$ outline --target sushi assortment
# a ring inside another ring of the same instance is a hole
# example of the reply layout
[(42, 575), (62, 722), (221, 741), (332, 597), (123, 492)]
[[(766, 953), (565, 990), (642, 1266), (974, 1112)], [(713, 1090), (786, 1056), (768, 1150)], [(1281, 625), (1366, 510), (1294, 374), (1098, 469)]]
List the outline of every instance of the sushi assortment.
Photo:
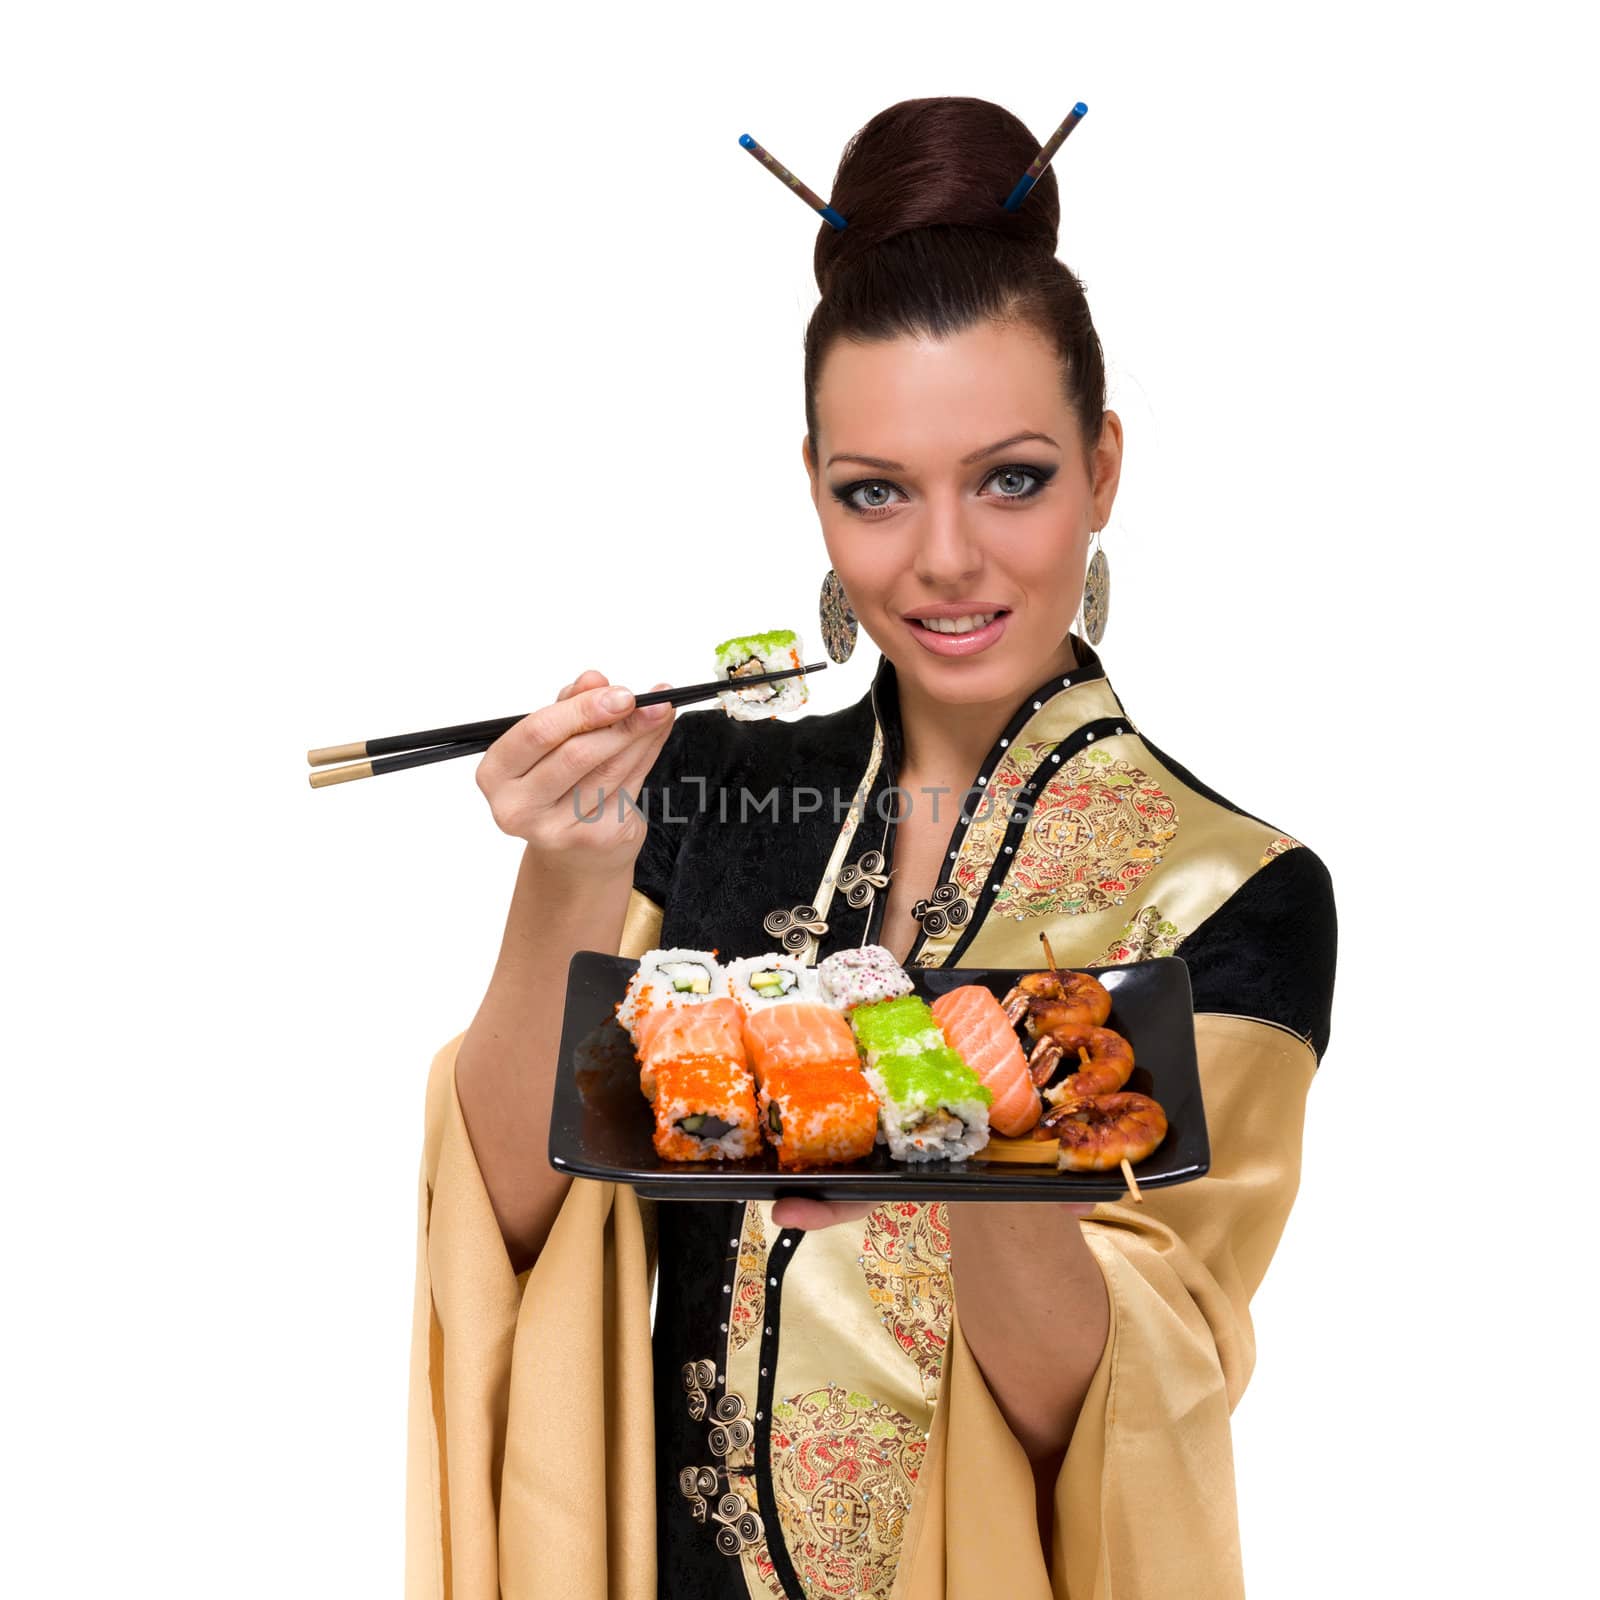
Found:
[[(848, 1165), (883, 1145), (894, 1162), (962, 1161), (999, 1140), (1061, 1138), (1064, 1167), (1088, 1164), (1067, 1154), (1063, 1105), (1083, 1120), (1090, 1075), (1088, 1046), (1079, 1051), (1079, 1072), (1052, 1090), (1039, 1046), (1027, 1056), (1016, 1030), (1022, 1011), (1015, 990), (1002, 1001), (981, 984), (956, 987), (928, 1003), (884, 946), (839, 952), (812, 970), (798, 957), (777, 952), (721, 963), (716, 950), (662, 949), (645, 953), (616, 1009), (638, 1060), (640, 1087), (654, 1114), (654, 1147), (665, 1161), (740, 1160), (770, 1146), (784, 1171)], [(1097, 1105), (1096, 1115), (1123, 1109)]]
[(736, 687), (739, 679), (804, 666), (799, 635), (791, 629), (778, 629), (726, 639), (715, 647), (715, 677), (736, 686), (718, 693), (718, 701), (728, 715), (737, 720), (763, 720), (804, 705), (809, 697), (804, 674), (772, 682), (752, 684), (744, 688)]

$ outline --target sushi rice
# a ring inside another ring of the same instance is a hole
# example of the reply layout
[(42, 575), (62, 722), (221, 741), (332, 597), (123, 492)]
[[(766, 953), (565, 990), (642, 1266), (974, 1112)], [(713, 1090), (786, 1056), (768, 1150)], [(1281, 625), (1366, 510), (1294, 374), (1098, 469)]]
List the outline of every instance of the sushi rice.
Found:
[[(715, 677), (736, 682), (740, 675), (760, 674), (804, 665), (799, 635), (788, 629), (775, 630), (727, 639), (715, 647)], [(727, 714), (737, 720), (764, 720), (782, 712), (796, 709), (809, 700), (804, 673), (791, 678), (719, 692), (718, 699)]]
[(616, 1008), (617, 1018), (633, 1042), (637, 1043), (636, 1027), (642, 1013), (656, 1006), (694, 1004), (712, 998), (726, 997), (729, 992), (727, 974), (714, 951), (676, 947), (652, 949), (642, 954), (636, 971), (630, 976), (623, 999)]
[(948, 1044), (917, 1053), (885, 1053), (863, 1073), (880, 1102), (880, 1123), (893, 1159), (907, 1161), (962, 1159), (987, 1145), (990, 1134), (988, 1112), (993, 1096)]
[(726, 967), (729, 994), (748, 1013), (771, 1005), (818, 998), (818, 973), (800, 957), (784, 953), (773, 953), (738, 959)]
[(761, 1144), (753, 1080), (747, 1067), (737, 1060), (676, 1060), (659, 1066), (654, 1104), (655, 1125), (653, 1140), (657, 1154), (669, 1160), (740, 1159), (758, 1152)]

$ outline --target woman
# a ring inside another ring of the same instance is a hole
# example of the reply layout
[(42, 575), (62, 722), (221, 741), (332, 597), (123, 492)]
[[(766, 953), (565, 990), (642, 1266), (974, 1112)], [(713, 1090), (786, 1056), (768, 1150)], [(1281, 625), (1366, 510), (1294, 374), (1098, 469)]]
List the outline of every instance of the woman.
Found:
[[(479, 1014), (433, 1061), (421, 1185), (408, 1496), (410, 1595), (837, 1596), (1231, 1596), (1242, 1592), (1228, 1425), (1254, 1359), (1249, 1307), (1296, 1191), (1304, 1096), (1328, 1040), (1336, 933), (1330, 878), (1312, 850), (1208, 788), (1138, 731), (1075, 618), (1091, 539), (1111, 515), (1123, 447), (1082, 285), (1054, 256), (1059, 206), (1049, 171), (1016, 214), (994, 205), (1038, 147), (1018, 119), (985, 101), (935, 98), (890, 107), (848, 145), (830, 196), (849, 228), (822, 227), (815, 258), (822, 299), (807, 331), (805, 467), (837, 585), (883, 656), (868, 695), (838, 713), (756, 723), (641, 708), (589, 671), (490, 748), (478, 772), (498, 825), (528, 842), (500, 960)], [(625, 1187), (564, 1178), (543, 1160), (568, 953), (690, 944), (744, 955), (775, 947), (767, 915), (810, 905), (811, 956), (876, 941), (915, 965), (1038, 967), (1041, 931), (1062, 963), (1083, 966), (1180, 953), (1189, 965), (1213, 1162), (1207, 1178), (1111, 1205), (646, 1204)], [(755, 1430), (741, 1450), (710, 1438), (715, 1403), (735, 1395)], [(874, 891), (862, 904), (833, 891), (848, 866)], [(620, 786), (643, 802), (581, 820)], [(727, 1491), (739, 1492), (758, 1520), (718, 1517)]]

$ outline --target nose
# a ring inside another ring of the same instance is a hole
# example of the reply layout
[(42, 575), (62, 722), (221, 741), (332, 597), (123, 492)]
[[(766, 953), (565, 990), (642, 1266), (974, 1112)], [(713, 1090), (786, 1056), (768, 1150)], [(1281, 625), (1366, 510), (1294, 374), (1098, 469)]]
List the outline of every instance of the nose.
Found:
[(932, 588), (955, 588), (970, 582), (982, 565), (982, 552), (974, 532), (968, 525), (958, 498), (950, 501), (930, 501), (913, 561), (913, 569), (918, 577)]

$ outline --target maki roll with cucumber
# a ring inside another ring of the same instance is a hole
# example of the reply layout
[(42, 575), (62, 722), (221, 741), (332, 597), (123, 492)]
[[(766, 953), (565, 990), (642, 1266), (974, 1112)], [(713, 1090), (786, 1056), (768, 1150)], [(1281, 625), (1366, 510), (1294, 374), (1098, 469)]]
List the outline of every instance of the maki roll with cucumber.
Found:
[(616, 1014), (637, 1051), (640, 1047), (640, 1026), (645, 1016), (656, 1008), (695, 1004), (728, 995), (727, 973), (717, 959), (716, 951), (673, 947), (646, 951), (628, 982), (622, 1001), (617, 1004)]
[(782, 952), (744, 958), (730, 963), (726, 969), (730, 995), (747, 1014), (773, 1004), (816, 999), (818, 974), (799, 957)]
[(694, 1059), (665, 1062), (657, 1069), (653, 1142), (658, 1155), (670, 1160), (738, 1159), (758, 1153), (760, 1136), (753, 1081), (743, 1062), (730, 1059)]

